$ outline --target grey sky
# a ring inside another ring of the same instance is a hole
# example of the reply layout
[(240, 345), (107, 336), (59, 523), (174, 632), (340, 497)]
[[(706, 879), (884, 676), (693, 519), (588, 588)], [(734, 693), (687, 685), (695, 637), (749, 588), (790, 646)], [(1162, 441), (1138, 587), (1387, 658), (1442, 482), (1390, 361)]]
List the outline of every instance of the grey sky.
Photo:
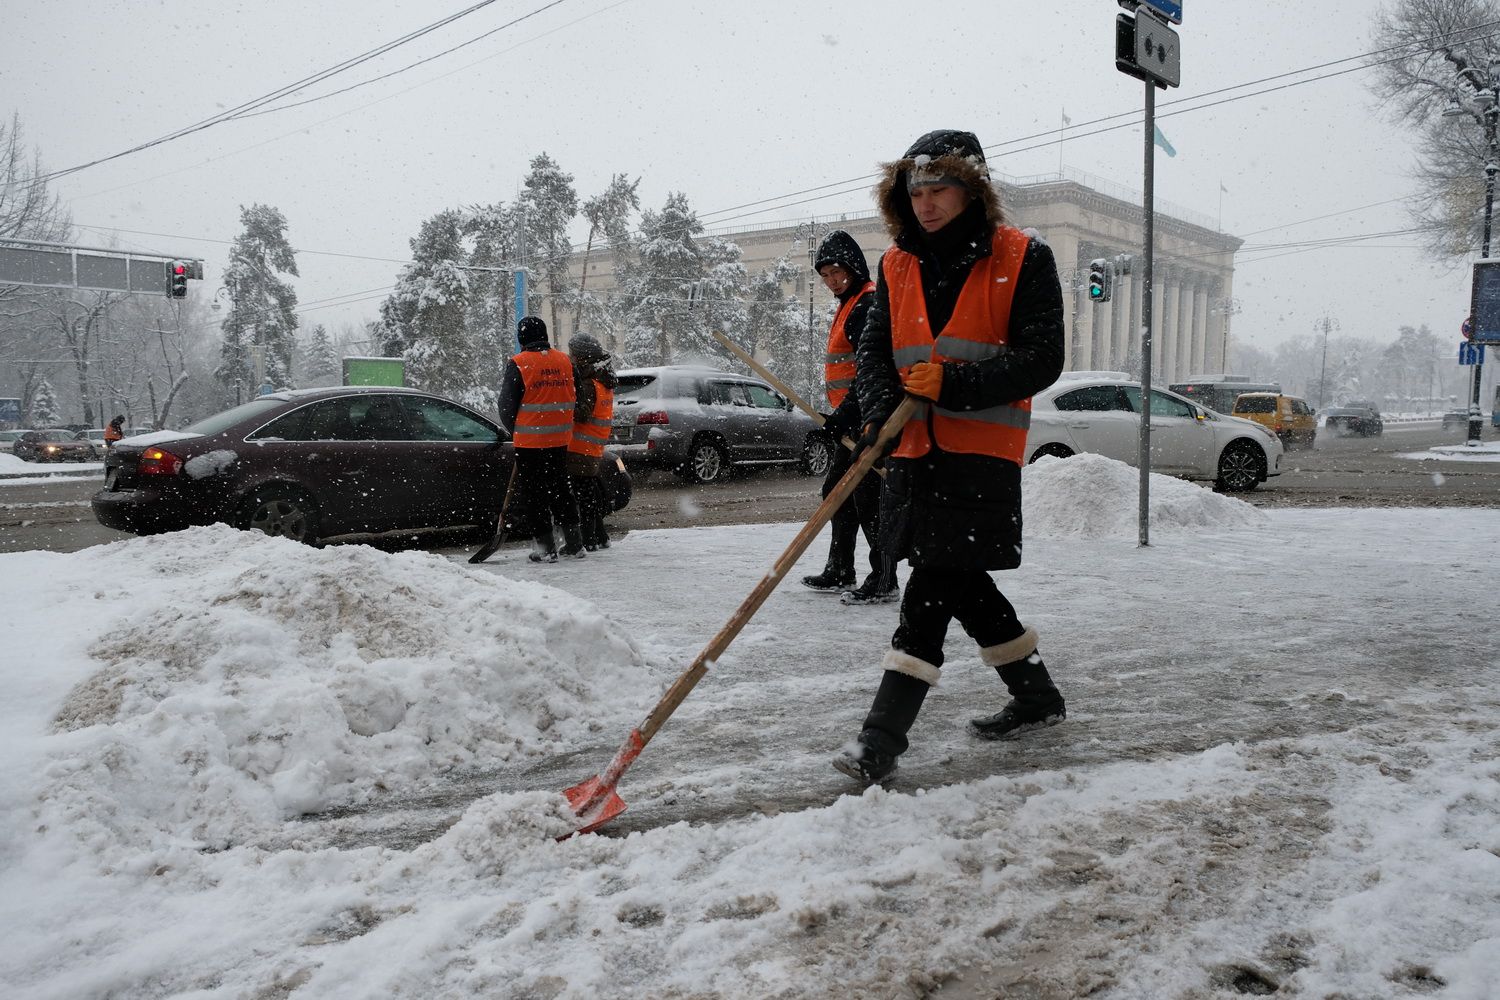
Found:
[[(599, 192), (614, 171), (641, 177), (643, 205), (658, 208), (669, 191), (683, 190), (710, 228), (872, 208), (865, 177), (931, 127), (969, 128), (989, 147), (993, 169), (1017, 177), (1056, 172), (1061, 111), (1073, 120), (1061, 156), (1068, 167), (1140, 190), (1142, 85), (1113, 68), (1114, 0), (1023, 4), (978, 0), (930, 7), (880, 0), (845, 5), (705, 0), (566, 0), (549, 10), (414, 70), (301, 108), (228, 123), (58, 181), (80, 227), (115, 227), (122, 246), (206, 257), (208, 278), (193, 295), (212, 294), (243, 203), (262, 201), (282, 209), (298, 250), (404, 260), (420, 221), (443, 208), (513, 198), (531, 157), (545, 150), (575, 177), (581, 197)], [(1412, 139), (1378, 114), (1362, 70), (1176, 115), (1169, 102), (1372, 51), (1369, 0), (1239, 3), (1185, 0), (1181, 89), (1158, 93), (1159, 123), (1179, 155), (1157, 155), (1157, 197), (1218, 219), (1251, 247), (1409, 228), (1400, 200), (1411, 192)], [(215, 3), (31, 1), (8, 6), (0, 49), (1, 90), (53, 170), (105, 156), (245, 102), (464, 8), (463, 0)], [(1453, 342), (1467, 306), (1467, 268), (1430, 264), (1413, 235), (1399, 235), (1334, 249), (1242, 252), (1237, 263), (1234, 338), (1263, 347), (1311, 329), (1327, 313), (1349, 334), (1392, 339), (1399, 324), (1426, 325)], [(399, 264), (302, 252), (303, 324), (372, 317)], [(549, 0), (504, 0), (294, 98), (324, 93), (433, 55), (545, 5)], [(1087, 137), (1085, 122), (1134, 110), (1136, 125)], [(790, 206), (793, 193), (839, 181), (834, 196)], [(760, 199), (781, 199), (771, 212), (725, 211)], [(110, 232), (84, 228), (81, 242), (101, 243)]]

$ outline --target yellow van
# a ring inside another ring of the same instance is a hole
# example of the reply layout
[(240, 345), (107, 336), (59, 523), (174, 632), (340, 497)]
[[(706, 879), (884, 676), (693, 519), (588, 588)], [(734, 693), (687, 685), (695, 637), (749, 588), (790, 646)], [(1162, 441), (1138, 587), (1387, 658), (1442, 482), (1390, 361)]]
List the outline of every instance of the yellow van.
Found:
[(1301, 398), (1268, 392), (1241, 393), (1235, 400), (1232, 415), (1257, 422), (1276, 433), (1288, 451), (1300, 445), (1312, 449), (1316, 436), (1317, 420), (1314, 410)]

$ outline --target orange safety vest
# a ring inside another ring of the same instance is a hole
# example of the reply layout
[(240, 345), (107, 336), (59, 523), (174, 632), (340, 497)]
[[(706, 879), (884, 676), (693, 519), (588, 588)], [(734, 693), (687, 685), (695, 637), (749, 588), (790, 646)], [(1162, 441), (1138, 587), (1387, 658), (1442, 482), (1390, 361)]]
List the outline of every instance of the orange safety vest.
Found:
[[(903, 378), (918, 361), (970, 363), (996, 356), (1004, 350), (1014, 292), (1029, 238), (1014, 227), (1000, 226), (993, 233), (991, 254), (975, 263), (959, 295), (951, 318), (936, 337), (929, 324), (918, 257), (892, 246), (885, 254), (882, 267), (888, 284), (893, 360)], [(926, 455), (934, 442), (943, 451), (1003, 458), (1022, 465), (1031, 409), (1030, 397), (980, 410), (957, 411), (924, 402), (915, 417), (906, 426), (893, 456), (907, 459)]]
[(111, 424), (104, 429), (103, 439), (108, 446), (123, 438), (123, 432)]
[(512, 357), (522, 376), (524, 389), (513, 433), (513, 444), (519, 448), (567, 447), (571, 438), (575, 394), (571, 361), (565, 352), (550, 348), (544, 351), (523, 351)]
[(613, 392), (597, 379), (593, 379), (595, 390), (595, 400), (593, 410), (589, 417), (583, 420), (575, 420), (572, 427), (572, 436), (568, 446), (568, 452), (591, 457), (601, 457), (610, 434), (613, 411)]
[(875, 288), (874, 281), (864, 283), (859, 291), (838, 309), (829, 333), (825, 359), (825, 389), (830, 406), (836, 409), (842, 404), (853, 385), (856, 371), (854, 347), (847, 338), (845, 324), (856, 303)]

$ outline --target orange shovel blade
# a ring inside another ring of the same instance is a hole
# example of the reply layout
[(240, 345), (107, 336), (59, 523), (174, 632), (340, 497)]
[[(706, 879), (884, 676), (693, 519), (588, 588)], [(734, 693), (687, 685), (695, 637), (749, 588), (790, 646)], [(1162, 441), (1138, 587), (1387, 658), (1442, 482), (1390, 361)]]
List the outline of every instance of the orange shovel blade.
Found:
[(565, 790), (565, 794), (575, 814), (582, 822), (578, 832), (588, 833), (598, 829), (625, 811), (626, 805), (616, 791), (616, 784), (623, 773), (642, 751), (646, 741), (640, 730), (636, 729), (631, 732), (603, 772)]
[(578, 833), (589, 833), (598, 829), (625, 811), (626, 804), (612, 785), (606, 787), (600, 777), (596, 775), (579, 784), (566, 789), (564, 793), (581, 823)]

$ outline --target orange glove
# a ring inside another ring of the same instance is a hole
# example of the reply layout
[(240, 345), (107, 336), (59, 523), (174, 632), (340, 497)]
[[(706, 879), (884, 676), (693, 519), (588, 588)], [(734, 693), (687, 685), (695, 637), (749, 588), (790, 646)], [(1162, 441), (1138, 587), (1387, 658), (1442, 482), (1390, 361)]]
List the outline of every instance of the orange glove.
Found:
[(943, 367), (941, 363), (919, 362), (912, 366), (903, 380), (903, 385), (906, 392), (914, 396), (936, 402), (940, 394), (943, 376)]

